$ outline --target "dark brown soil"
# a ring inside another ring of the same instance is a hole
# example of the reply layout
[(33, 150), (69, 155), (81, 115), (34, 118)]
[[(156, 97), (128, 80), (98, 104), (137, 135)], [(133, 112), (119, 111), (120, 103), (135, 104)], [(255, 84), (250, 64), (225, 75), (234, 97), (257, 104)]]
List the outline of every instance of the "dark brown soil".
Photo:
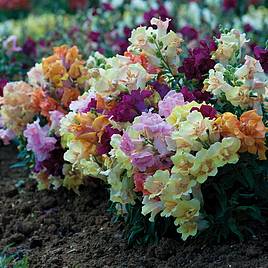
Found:
[(122, 236), (120, 224), (112, 224), (107, 209), (107, 196), (104, 192), (103, 188), (96, 183), (90, 182), (88, 187), (83, 187), (79, 196), (65, 190), (60, 190), (56, 192), (37, 191), (33, 183), (26, 183), (22, 190), (18, 190), (15, 185), (18, 180), (27, 178), (27, 174), (19, 170), (9, 169), (10, 164), (14, 162), (16, 153), (14, 147), (0, 147), (0, 249), (9, 243), (14, 243), (13, 250), (29, 257), (31, 267), (44, 267), (49, 268), (58, 267), (75, 268), (90, 267), (160, 267), (268, 267), (268, 233), (267, 228), (261, 227), (258, 235), (242, 243), (233, 241), (220, 245), (208, 245), (197, 239), (184, 243), (179, 240), (163, 238), (158, 245), (143, 246), (130, 248)]

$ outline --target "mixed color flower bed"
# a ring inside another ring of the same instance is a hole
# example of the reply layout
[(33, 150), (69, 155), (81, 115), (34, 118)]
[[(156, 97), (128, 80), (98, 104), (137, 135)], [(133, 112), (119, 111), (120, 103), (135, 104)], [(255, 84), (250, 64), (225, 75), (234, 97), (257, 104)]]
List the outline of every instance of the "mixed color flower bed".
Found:
[[(255, 7), (249, 4), (262, 4), (249, 1), (243, 6), (233, 1), (208, 1), (204, 4), (196, 1), (179, 5), (174, 1), (155, 2), (151, 10), (143, 9), (142, 1), (127, 5), (121, 1), (124, 8), (120, 9), (121, 3), (102, 3), (105, 10), (104, 22), (96, 15), (89, 24), (93, 27), (87, 34), (91, 41), (89, 59), (85, 58), (87, 51), (83, 49), (84, 40), (76, 46), (69, 43), (54, 48), (52, 55), (44, 57), (31, 68), (23, 80), (9, 83), (3, 75), (0, 104), (1, 124), (0, 135), (5, 145), (12, 139), (18, 143), (20, 161), (17, 166), (26, 166), (31, 169), (32, 175), (38, 182), (39, 189), (56, 190), (62, 186), (79, 193), (79, 187), (89, 179), (102, 180), (110, 193), (111, 209), (117, 218), (125, 219), (130, 240), (147, 242), (176, 229), (183, 240), (200, 233), (221, 240), (233, 235), (242, 238), (245, 233), (251, 232), (249, 221), (263, 221), (267, 220), (268, 190), (267, 132), (268, 134), (268, 51), (265, 47), (266, 37), (262, 33), (267, 25), (266, 16), (268, 10), (261, 5)], [(29, 49), (35, 59), (35, 40), (22, 47), (17, 45), (15, 35), (3, 43), (7, 60)], [(94, 25), (107, 25), (113, 15), (116, 19), (115, 9), (122, 19), (114, 32), (107, 36), (105, 27), (101, 33), (94, 30)], [(233, 15), (222, 19), (226, 28), (217, 28), (220, 22), (216, 18), (220, 11)], [(89, 11), (98, 14), (98, 8)], [(132, 26), (142, 24), (131, 31)], [(139, 7), (142, 13), (135, 13)], [(115, 45), (107, 49), (111, 42)]]

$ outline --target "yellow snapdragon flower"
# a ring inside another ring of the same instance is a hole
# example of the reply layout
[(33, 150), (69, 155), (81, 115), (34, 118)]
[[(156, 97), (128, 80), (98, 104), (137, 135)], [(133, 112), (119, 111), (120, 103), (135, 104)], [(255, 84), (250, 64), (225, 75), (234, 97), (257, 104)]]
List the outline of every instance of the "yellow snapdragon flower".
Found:
[(200, 204), (199, 200), (195, 199), (190, 199), (192, 200), (182, 200), (178, 201), (176, 206), (172, 211), (172, 216), (175, 217), (175, 222), (174, 220), (175, 225), (182, 224), (190, 221), (196, 217), (199, 216)]
[(198, 107), (198, 108), (202, 105), (194, 101), (193, 101), (189, 103), (184, 105), (179, 106), (175, 106), (171, 113), (167, 118), (166, 121), (171, 125), (175, 127), (179, 127), (181, 122), (186, 120), (186, 119), (190, 112), (193, 107)]
[(78, 194), (79, 194), (79, 186), (83, 184), (84, 182), (84, 177), (80, 171), (72, 168), (72, 165), (68, 164), (64, 164), (63, 169), (64, 180), (63, 181), (63, 186), (67, 188), (68, 190), (72, 190), (71, 189)]
[(187, 222), (186, 222), (181, 225), (180, 226), (177, 230), (177, 232), (182, 234), (182, 235), (181, 239), (185, 241), (189, 236), (195, 236), (197, 233), (197, 223), (193, 221), (189, 221)]
[(153, 176), (149, 176), (146, 180), (144, 184), (144, 188), (150, 193), (149, 197), (152, 198), (154, 198), (160, 195), (162, 195), (161, 194), (169, 180), (170, 174), (168, 170), (162, 171), (164, 170), (157, 170), (154, 174)]

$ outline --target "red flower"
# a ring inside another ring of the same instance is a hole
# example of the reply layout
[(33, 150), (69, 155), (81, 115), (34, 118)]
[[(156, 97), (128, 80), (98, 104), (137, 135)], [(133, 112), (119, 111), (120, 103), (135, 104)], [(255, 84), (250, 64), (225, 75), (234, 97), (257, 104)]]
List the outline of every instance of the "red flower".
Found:
[(0, 79), (0, 97), (3, 97), (3, 90), (5, 86), (8, 82), (8, 80), (4, 79)]
[(142, 192), (144, 195), (148, 195), (149, 193), (148, 191), (144, 189), (144, 183), (147, 177), (147, 175), (143, 173), (135, 173), (134, 175), (134, 179), (135, 187), (134, 191), (138, 192)]
[(14, 10), (23, 9), (27, 9), (29, 6), (29, 0), (0, 0), (0, 9)]
[(69, 8), (72, 10), (82, 9), (86, 7), (88, 2), (87, 0), (69, 0)]
[(236, 8), (237, 4), (237, 0), (224, 0), (223, 2), (223, 6), (224, 10), (228, 11), (229, 10)]
[(268, 49), (262, 48), (258, 46), (255, 46), (254, 49), (254, 54), (256, 58), (257, 59), (259, 60), (261, 65), (264, 70), (264, 72), (268, 73)]
[(190, 80), (194, 79), (202, 83), (205, 78), (205, 75), (207, 75), (209, 70), (213, 68), (216, 63), (215, 61), (211, 59), (211, 52), (215, 50), (216, 50), (215, 42), (213, 40), (209, 41), (201, 40), (199, 46), (191, 50), (189, 50), (189, 56), (183, 60), (183, 65), (177, 69), (180, 73), (184, 73), (187, 80)]
[(200, 112), (204, 117), (209, 117), (207, 118), (212, 119), (216, 118), (217, 110), (213, 107), (209, 105), (201, 105), (201, 107), (200, 108), (196, 107), (194, 107), (190, 110), (192, 111), (196, 110)]

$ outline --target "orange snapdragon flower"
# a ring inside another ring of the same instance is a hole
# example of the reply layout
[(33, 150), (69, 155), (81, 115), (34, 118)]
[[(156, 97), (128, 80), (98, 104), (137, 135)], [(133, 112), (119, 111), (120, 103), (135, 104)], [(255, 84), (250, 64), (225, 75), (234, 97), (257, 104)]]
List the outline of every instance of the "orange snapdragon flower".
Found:
[(3, 96), (0, 100), (0, 112), (4, 125), (18, 135), (20, 135), (25, 128), (27, 124), (32, 121), (37, 111), (36, 107), (32, 104), (31, 99), (32, 94), (34, 94), (35, 90), (32, 86), (22, 81), (18, 81), (20, 82), (15, 82), (7, 83), (3, 91)]
[(239, 137), (237, 136), (241, 135), (240, 126), (240, 121), (236, 118), (238, 117), (230, 112), (226, 112), (216, 119), (216, 124), (218, 127), (220, 131), (220, 134), (224, 137), (234, 136)]
[(99, 142), (100, 142), (106, 126), (109, 124), (109, 120), (103, 115), (97, 116), (95, 114), (88, 112), (90, 113), (82, 114), (77, 114), (74, 119), (74, 123), (70, 126), (69, 126), (68, 130), (75, 135), (75, 139), (80, 141), (86, 146), (87, 150), (88, 153), (93, 154), (97, 154), (97, 146)]
[(265, 135), (268, 130), (265, 126), (262, 120), (262, 117), (257, 114), (255, 110), (252, 110), (245, 112), (241, 115), (240, 120), (237, 117), (237, 116), (229, 112), (225, 113), (218, 118), (217, 118), (215, 122), (220, 132), (223, 137), (236, 137), (240, 139), (241, 143), (240, 152), (248, 152), (252, 154), (258, 154), (260, 160), (266, 160), (266, 154), (267, 148), (265, 145)]
[(48, 121), (50, 121), (50, 117), (49, 112), (52, 111), (57, 110), (63, 112), (65, 112), (64, 109), (62, 109), (55, 99), (54, 99), (50, 97), (46, 97), (40, 104), (41, 114), (42, 115), (47, 118)]
[(47, 77), (56, 87), (61, 87), (63, 86), (63, 82), (61, 81), (64, 81), (68, 79), (68, 74), (65, 68), (61, 62), (59, 61), (57, 61), (53, 63), (49, 66), (47, 73), (45, 73)]
[(69, 49), (67, 49), (66, 55), (65, 59), (66, 57), (66, 63), (69, 65), (73, 64), (76, 60), (80, 60), (81, 59), (81, 55), (79, 55), (79, 51), (77, 47), (78, 46), (74, 46)]
[(246, 112), (245, 112), (241, 115), (240, 120), (241, 127), (240, 128), (242, 132), (244, 135), (244, 141), (242, 144), (241, 148), (241, 152), (247, 151), (250, 153), (255, 154), (258, 152), (259, 157), (262, 161), (266, 159), (266, 152), (267, 148), (265, 145), (265, 137), (266, 133), (268, 130), (265, 126), (262, 120), (262, 117), (257, 114), (255, 110), (251, 110)]
[(61, 101), (64, 107), (67, 108), (68, 108), (71, 102), (75, 100), (77, 100), (80, 95), (80, 91), (76, 88), (64, 88), (64, 90), (63, 94), (61, 98)]
[(58, 104), (56, 100), (51, 97), (45, 95), (44, 90), (43, 92), (42, 88), (39, 88), (34, 91), (31, 97), (31, 101), (32, 105), (36, 111), (40, 112), (40, 114), (47, 118), (48, 121), (50, 121), (50, 117), (49, 112), (52, 111), (57, 110), (63, 112), (65, 112), (63, 108)]
[(54, 48), (54, 53), (53, 55), (42, 60), (42, 66), (45, 76), (56, 88), (63, 87), (64, 83), (63, 82), (69, 79), (71, 83), (73, 79), (77, 80), (79, 84), (83, 83), (88, 75), (88, 73), (85, 67), (85, 62), (81, 60), (81, 56), (77, 47), (75, 46), (69, 48), (65, 45)]
[(97, 94), (96, 95), (96, 99), (97, 103), (96, 108), (102, 110), (109, 111), (115, 107), (116, 105), (116, 100), (106, 101), (101, 95)]
[(83, 66), (81, 61), (77, 60), (75, 60), (74, 63), (72, 63), (69, 70), (69, 74), (72, 79), (76, 79), (80, 77), (82, 74), (83, 70)]
[(128, 51), (126, 51), (125, 53), (124, 51), (124, 56), (129, 58), (130, 59), (132, 63), (140, 63), (148, 73), (155, 74), (160, 72), (161, 71), (160, 68), (156, 67), (149, 63), (148, 59), (144, 52), (142, 52), (138, 55), (134, 55), (134, 54)]

